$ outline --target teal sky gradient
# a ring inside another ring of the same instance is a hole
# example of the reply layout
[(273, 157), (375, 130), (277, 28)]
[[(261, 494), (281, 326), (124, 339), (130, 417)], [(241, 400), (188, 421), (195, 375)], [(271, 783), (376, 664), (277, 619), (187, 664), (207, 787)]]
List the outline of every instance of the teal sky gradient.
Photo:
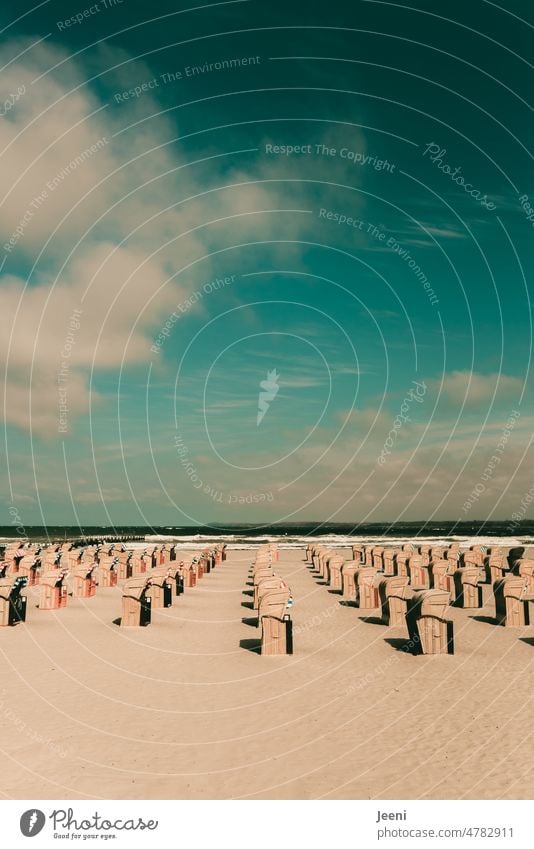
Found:
[[(27, 90), (0, 121), (0, 137), (6, 180), (0, 212), (3, 245), (0, 281), (5, 441), (1, 472), (5, 513), (15, 503), (24, 523), (165, 524), (332, 519), (352, 521), (509, 518), (532, 483), (532, 263), (534, 188), (532, 173), (532, 10), (526, 0), (514, 0), (501, 9), (489, 1), (397, 4), (386, 2), (279, 3), (236, 2), (185, 11), (173, 3), (121, 3), (64, 28), (57, 25), (90, 6), (50, 1), (36, 9), (10, 1), (2, 5), (1, 101), (22, 84)], [(73, 169), (48, 196), (11, 247), (5, 248), (35, 198), (61, 169), (102, 136), (106, 144)], [(276, 369), (279, 388), (258, 426), (260, 382)], [(66, 428), (60, 428), (58, 374), (65, 359)], [(63, 356), (73, 308), (82, 310), (68, 357)], [(486, 471), (507, 429), (497, 468)], [(468, 509), (465, 503), (478, 483), (484, 488)], [(384, 463), (377, 462), (388, 437), (392, 443)]]

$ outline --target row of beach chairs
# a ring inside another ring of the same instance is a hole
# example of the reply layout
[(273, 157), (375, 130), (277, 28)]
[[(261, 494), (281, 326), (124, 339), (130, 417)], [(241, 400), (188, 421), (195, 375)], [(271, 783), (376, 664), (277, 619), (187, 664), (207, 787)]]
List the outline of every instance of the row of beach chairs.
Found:
[(332, 591), (341, 593), (345, 601), (365, 610), (381, 609), (382, 622), (393, 627), (407, 626), (414, 653), (453, 653), (453, 623), (445, 617), (449, 604), (468, 609), (479, 608), (483, 605), (482, 584), (491, 584), (495, 605), (495, 619), (498, 624), (514, 627), (528, 626), (530, 622), (530, 606), (534, 599), (534, 556), (530, 551), (474, 546), (461, 552), (459, 545), (454, 543), (446, 547), (406, 544), (400, 548), (366, 545), (352, 546), (352, 560), (346, 561), (339, 551), (312, 544), (307, 546), (306, 557)]
[(279, 559), (279, 553), (276, 545), (262, 545), (257, 551), (255, 561), (251, 568), (251, 574), (253, 589), (253, 607), (257, 612), (257, 624), (261, 629), (261, 655), (284, 655), (293, 653), (292, 622), (288, 610), (293, 602), (290, 588), (287, 583), (277, 572), (277, 563)]
[(31, 544), (6, 548), (0, 567), (0, 626), (9, 626), (25, 621), (27, 604), (26, 586), (39, 586), (39, 611), (58, 610), (67, 605), (70, 578), (73, 598), (89, 599), (95, 595), (97, 588), (116, 587), (119, 581), (124, 581), (122, 588), (122, 609), (121, 626), (145, 626), (151, 622), (151, 609), (171, 606), (173, 597), (181, 595), (185, 588), (194, 587), (201, 578), (226, 559), (226, 547), (223, 543), (204, 550), (187, 562), (177, 560), (175, 547), (158, 546), (142, 551), (127, 551), (122, 545), (92, 546), (81, 549), (66, 543), (60, 546), (51, 545), (39, 547)]

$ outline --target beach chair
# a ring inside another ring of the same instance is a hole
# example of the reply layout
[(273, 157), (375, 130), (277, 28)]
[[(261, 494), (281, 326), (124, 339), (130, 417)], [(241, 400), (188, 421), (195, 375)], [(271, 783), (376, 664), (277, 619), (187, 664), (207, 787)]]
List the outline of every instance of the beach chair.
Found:
[(268, 592), (261, 598), (259, 613), (262, 631), (261, 644), (261, 655), (284, 655), (293, 653), (292, 628), (292, 622), (287, 610), (291, 598), (289, 586), (282, 589), (275, 589)]
[(13, 626), (20, 622), (24, 622), (26, 618), (26, 608), (27, 600), (23, 590), (28, 582), (27, 576), (13, 575), (0, 578), (0, 626)]
[(260, 611), (262, 600), (265, 596), (274, 591), (289, 591), (288, 584), (278, 575), (273, 575), (275, 576), (264, 578), (254, 589), (253, 608), (258, 610), (258, 625), (260, 621)]
[(395, 559), (396, 565), (397, 575), (404, 577), (410, 577), (408, 564), (412, 556), (418, 556), (403, 550), (397, 554)]
[(431, 589), (415, 593), (408, 599), (406, 617), (406, 622), (413, 654), (454, 654), (453, 633), (453, 622), (444, 618), (450, 599), (449, 593), (441, 590)]
[(522, 559), (516, 562), (517, 572), (519, 575), (527, 580), (527, 595), (534, 595), (534, 559)]
[(520, 576), (509, 576), (494, 583), (493, 588), (495, 599), (496, 616), (497, 624), (516, 628), (528, 626), (530, 622), (529, 603), (534, 597), (528, 594), (529, 583), (528, 579)]
[(133, 566), (130, 552), (122, 551), (114, 551), (113, 553), (118, 562), (117, 565), (117, 574), (118, 580), (129, 580), (133, 575)]
[(463, 555), (461, 557), (461, 562), (463, 566), (480, 567), (484, 566), (484, 556), (481, 550), (475, 549), (476, 550), (470, 549), (463, 552)]
[(34, 586), (40, 584), (41, 566), (41, 560), (32, 554), (33, 555), (25, 555), (19, 563), (18, 574), (27, 578), (28, 586)]
[(363, 562), (364, 552), (364, 548), (360, 545), (352, 545), (352, 557), (353, 561), (359, 562)]
[(89, 598), (94, 596), (96, 592), (96, 579), (95, 574), (96, 564), (86, 565), (82, 563), (74, 568), (73, 575), (73, 596), (79, 598)]
[(321, 554), (324, 549), (323, 546), (316, 546), (312, 554), (312, 564), (315, 570), (317, 571), (319, 567), (319, 558)]
[(323, 549), (320, 553), (318, 559), (318, 566), (319, 574), (321, 578), (326, 579), (327, 572), (326, 571), (326, 563), (329, 557), (334, 556), (335, 552), (330, 549)]
[(58, 569), (45, 572), (41, 575), (40, 588), (40, 595), (39, 610), (54, 610), (66, 607), (67, 601), (67, 590), (66, 579), (69, 573), (66, 569)]
[[(170, 561), (165, 567), (171, 584), (174, 588), (176, 597), (184, 593), (184, 583), (183, 570), (180, 568), (182, 564), (177, 563), (177, 561)], [(164, 567), (156, 567), (160, 569)]]
[(392, 576), (383, 578), (379, 581), (378, 588), (382, 612), (382, 622), (386, 625), (393, 627), (401, 627), (405, 626), (407, 605), (407, 598), (409, 593), (407, 576)]
[(397, 569), (396, 559), (397, 555), (401, 553), (401, 550), (397, 548), (384, 548), (382, 557), (383, 561), (383, 572), (384, 576), (388, 577), (395, 576)]
[(203, 578), (204, 572), (203, 564), (199, 558), (194, 558), (191, 563), (191, 565), (195, 572), (196, 582)]
[(148, 593), (151, 582), (151, 577), (143, 576), (137, 576), (127, 581), (123, 586), (121, 627), (143, 627), (149, 625), (151, 620), (151, 599)]
[(356, 573), (364, 565), (358, 561), (349, 561), (344, 563), (342, 572), (343, 586), (343, 599), (350, 601), (356, 602)]
[(407, 562), (407, 569), (410, 581), (410, 586), (414, 589), (430, 589), (430, 568), (427, 554), (411, 556)]
[[(148, 560), (145, 553), (133, 552), (129, 560), (129, 563), (131, 567), (131, 572), (132, 576), (134, 576), (147, 573), (149, 567)], [(151, 562), (150, 565), (151, 568)]]
[[(263, 590), (258, 596), (258, 624), (260, 624), (262, 616), (271, 615), (281, 618), (281, 614), (288, 607), (291, 596), (291, 592), (289, 587), (283, 579), (279, 578), (279, 584), (277, 586)], [(279, 608), (283, 601), (283, 607), (281, 611)]]
[(433, 561), (430, 565), (430, 571), (432, 588), (439, 589), (450, 593), (453, 600), (456, 596), (454, 578), (454, 574), (457, 568), (455, 561), (444, 559)]
[(342, 570), (345, 562), (343, 557), (339, 556), (334, 556), (329, 559), (328, 566), (331, 590), (337, 592), (342, 592), (343, 586), (343, 581)]
[(509, 571), (509, 565), (504, 554), (500, 553), (494, 553), (489, 555), (486, 562), (486, 567), (489, 574), (489, 583), (493, 584), (497, 581), (505, 577), (505, 573)]
[(384, 565), (383, 557), (384, 547), (378, 546), (373, 548), (372, 557), (372, 565), (376, 571), (383, 571)]
[(327, 583), (330, 584), (332, 583), (332, 570), (339, 571), (340, 567), (344, 563), (344, 558), (338, 553), (334, 552), (330, 552), (329, 556), (325, 558), (324, 565), (324, 578)]
[(111, 555), (103, 555), (99, 557), (98, 566), (99, 586), (107, 588), (117, 586), (117, 573), (116, 568), (119, 561)]
[(460, 558), (460, 554), (459, 545), (455, 545), (451, 544), (452, 545), (444, 549), (444, 559), (449, 560), (457, 564), (458, 564)]
[(357, 595), (356, 602), (358, 607), (362, 610), (373, 610), (380, 607), (380, 601), (377, 580), (377, 571), (372, 567), (360, 567), (356, 574), (356, 579)]
[(483, 600), (482, 589), (481, 585), (484, 580), (484, 572), (480, 567), (474, 566), (468, 566), (457, 569), (454, 574), (455, 590), (455, 596), (454, 605), (466, 609), (473, 609), (482, 607)]
[(160, 608), (167, 608), (172, 606), (172, 584), (168, 569), (164, 567), (157, 567), (150, 573), (150, 585), (147, 590), (147, 595), (150, 599), (150, 603), (151, 609)]

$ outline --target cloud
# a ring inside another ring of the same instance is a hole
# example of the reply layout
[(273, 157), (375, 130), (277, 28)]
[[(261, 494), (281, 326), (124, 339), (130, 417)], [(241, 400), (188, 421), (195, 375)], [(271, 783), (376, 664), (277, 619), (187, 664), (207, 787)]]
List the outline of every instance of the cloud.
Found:
[[(59, 414), (58, 374), (66, 363), (68, 374), (63, 387), (67, 398), (69, 426), (101, 398), (89, 389), (92, 370), (128, 368), (150, 361), (150, 342), (175, 308), (203, 282), (217, 276), (232, 262), (231, 253), (213, 259), (215, 252), (233, 244), (277, 235), (290, 239), (299, 232), (298, 215), (269, 217), (268, 210), (294, 206), (289, 189), (285, 194), (278, 185), (253, 182), (263, 177), (261, 170), (253, 175), (232, 165), (232, 157), (219, 157), (199, 168), (189, 164), (196, 158), (174, 141), (178, 131), (149, 94), (117, 108), (112, 93), (152, 78), (152, 72), (143, 62), (130, 62), (100, 78), (97, 84), (85, 84), (88, 76), (127, 59), (127, 53), (106, 46), (97, 51), (89, 68), (49, 43), (41, 43), (17, 58), (31, 40), (7, 41), (0, 50), (3, 90), (7, 93), (23, 86), (26, 92), (0, 123), (0, 163), (8, 186), (0, 202), (0, 223), (5, 242), (0, 254), (2, 274), (0, 293), (0, 354), (9, 365), (0, 379), (6, 422), (48, 437), (57, 433)], [(115, 133), (149, 115), (153, 116), (130, 131)], [(72, 331), (72, 311), (79, 310), (79, 327)], [(66, 341), (71, 337), (69, 357), (62, 356)], [(236, 188), (223, 188), (228, 184), (249, 182)]]
[(468, 371), (452, 371), (444, 375), (443, 380), (436, 379), (426, 381), (431, 389), (440, 392), (441, 396), (454, 404), (478, 405), (491, 400), (495, 394), (499, 399), (519, 397), (523, 387), (523, 383), (520, 379), (501, 373), (496, 373), (485, 375)]

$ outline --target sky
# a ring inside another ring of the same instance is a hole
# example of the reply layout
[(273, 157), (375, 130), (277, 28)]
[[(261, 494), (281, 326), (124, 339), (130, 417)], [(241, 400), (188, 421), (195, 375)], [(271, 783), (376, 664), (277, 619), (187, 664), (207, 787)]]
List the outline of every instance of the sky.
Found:
[(383, 521), (533, 518), (532, 410), (532, 264), (534, 190), (531, 149), (534, 15), (527, 0), (457, 2), (361, 0), (304, 3), (250, 0), (192, 5), (180, 2), (7, 2), (0, 8), (0, 165), (0, 324), (3, 442), (0, 465), (4, 525), (16, 513), (21, 524), (116, 524), (184, 525), (210, 522)]

